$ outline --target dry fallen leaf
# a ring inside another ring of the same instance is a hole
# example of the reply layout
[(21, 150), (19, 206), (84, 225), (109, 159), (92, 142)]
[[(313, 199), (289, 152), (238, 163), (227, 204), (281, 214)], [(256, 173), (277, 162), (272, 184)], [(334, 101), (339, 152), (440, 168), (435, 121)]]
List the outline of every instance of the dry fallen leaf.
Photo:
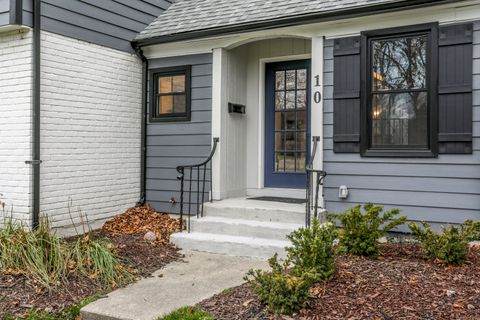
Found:
[(123, 213), (106, 222), (102, 228), (105, 231), (111, 236), (127, 234), (126, 235), (140, 234), (142, 235), (150, 231), (154, 233), (157, 238), (157, 242), (164, 244), (168, 243), (171, 234), (179, 231), (180, 228), (178, 219), (174, 219), (165, 213), (159, 213), (149, 206), (145, 205), (146, 206), (130, 208)]
[(246, 301), (243, 303), (244, 308), (245, 307), (247, 307), (250, 303), (254, 301), (254, 299), (251, 299)]

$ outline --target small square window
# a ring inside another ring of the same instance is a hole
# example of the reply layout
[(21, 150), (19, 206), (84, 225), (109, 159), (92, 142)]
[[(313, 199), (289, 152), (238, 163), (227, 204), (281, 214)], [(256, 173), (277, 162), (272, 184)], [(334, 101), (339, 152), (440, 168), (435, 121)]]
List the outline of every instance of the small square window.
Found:
[(180, 67), (150, 70), (150, 78), (152, 82), (151, 91), (151, 98), (150, 121), (154, 122), (175, 121), (190, 121), (190, 103), (191, 89), (190, 85), (191, 71), (191, 66), (184, 66)]

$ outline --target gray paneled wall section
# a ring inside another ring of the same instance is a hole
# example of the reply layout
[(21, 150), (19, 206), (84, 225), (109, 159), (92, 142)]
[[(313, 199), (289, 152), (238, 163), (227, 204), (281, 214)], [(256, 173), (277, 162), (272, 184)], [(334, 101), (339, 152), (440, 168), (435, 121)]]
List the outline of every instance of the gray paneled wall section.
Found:
[[(325, 44), (324, 78), (325, 82), (324, 131), (324, 167), (328, 174), (325, 183), (325, 192), (326, 208), (331, 212), (340, 212), (359, 203), (372, 202), (383, 204), (388, 208), (399, 207), (413, 221), (429, 221), (438, 227), (442, 223), (460, 223), (467, 219), (480, 219), (480, 23), (474, 23), (473, 73), (473, 154), (454, 155), (456, 154), (441, 155), (436, 159), (361, 158), (359, 154), (333, 153), (333, 40), (327, 40)], [(339, 185), (347, 185), (351, 193), (347, 200), (338, 199), (338, 189)]]
[(10, 24), (10, 0), (0, 0), (0, 26), (4, 26)]
[[(191, 102), (192, 116), (190, 122), (171, 122), (147, 123), (147, 138), (146, 199), (156, 210), (165, 212), (178, 213), (179, 209), (178, 203), (174, 205), (169, 201), (173, 198), (179, 202), (180, 196), (180, 184), (177, 178), (178, 174), (175, 169), (178, 165), (196, 164), (204, 160), (210, 152), (212, 141), (211, 130), (212, 66), (212, 54), (204, 54), (181, 57), (149, 60), (150, 69), (186, 65), (192, 65), (192, 91)], [(210, 189), (210, 181), (207, 181), (205, 191)], [(195, 191), (192, 196), (195, 200), (197, 195)], [(196, 191), (196, 183), (191, 188)], [(207, 169), (207, 180), (210, 175)], [(209, 198), (207, 193), (205, 199)]]
[[(130, 41), (141, 31), (165, 10), (169, 7), (173, 1), (167, 0), (70, 0), (42, 0), (42, 30), (101, 45), (124, 51), (131, 52)], [(24, 25), (32, 26), (32, 0), (24, 0)]]

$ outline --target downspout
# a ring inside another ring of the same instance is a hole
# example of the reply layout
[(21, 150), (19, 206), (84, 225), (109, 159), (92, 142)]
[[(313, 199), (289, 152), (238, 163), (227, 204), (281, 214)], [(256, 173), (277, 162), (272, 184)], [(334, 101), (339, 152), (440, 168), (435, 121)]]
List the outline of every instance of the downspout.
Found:
[(145, 57), (141, 48), (132, 44), (133, 49), (142, 62), (142, 93), (141, 124), (141, 164), (140, 187), (140, 196), (136, 206), (141, 206), (145, 204), (146, 200), (146, 136), (147, 114), (147, 96), (148, 70), (148, 59)]
[(32, 160), (28, 162), (32, 165), (32, 228), (34, 229), (38, 227), (40, 214), (40, 166), (41, 164), (40, 151), (40, 85), (41, 77), (40, 72), (41, 62), (40, 58), (41, 40), (41, 0), (34, 0), (33, 13), (33, 43), (32, 47), (33, 55), (33, 97), (32, 120)]

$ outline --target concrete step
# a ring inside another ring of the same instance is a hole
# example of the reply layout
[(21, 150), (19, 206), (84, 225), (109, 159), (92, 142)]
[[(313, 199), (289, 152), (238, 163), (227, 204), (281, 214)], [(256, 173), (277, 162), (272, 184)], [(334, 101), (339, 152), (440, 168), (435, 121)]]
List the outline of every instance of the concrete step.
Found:
[(302, 224), (287, 223), (239, 219), (232, 219), (223, 217), (211, 216), (207, 216), (199, 219), (195, 218), (191, 220), (191, 232), (222, 234), (225, 235), (260, 238), (282, 240), (287, 240), (286, 236), (295, 230), (303, 226)]
[(240, 199), (228, 199), (210, 203), (206, 203), (204, 207), (204, 216), (222, 217), (234, 219), (277, 222), (299, 224), (305, 224), (305, 204), (300, 204), (284, 203), (267, 201), (251, 200), (242, 198)]
[(277, 252), (281, 258), (285, 257), (285, 252), (284, 248), (290, 244), (289, 241), (250, 237), (225, 235), (221, 234), (193, 232), (189, 233), (178, 233), (171, 235), (171, 242), (175, 244), (180, 248), (186, 250), (191, 250), (223, 254), (231, 256), (238, 256), (253, 257), (265, 259), (269, 258)]

